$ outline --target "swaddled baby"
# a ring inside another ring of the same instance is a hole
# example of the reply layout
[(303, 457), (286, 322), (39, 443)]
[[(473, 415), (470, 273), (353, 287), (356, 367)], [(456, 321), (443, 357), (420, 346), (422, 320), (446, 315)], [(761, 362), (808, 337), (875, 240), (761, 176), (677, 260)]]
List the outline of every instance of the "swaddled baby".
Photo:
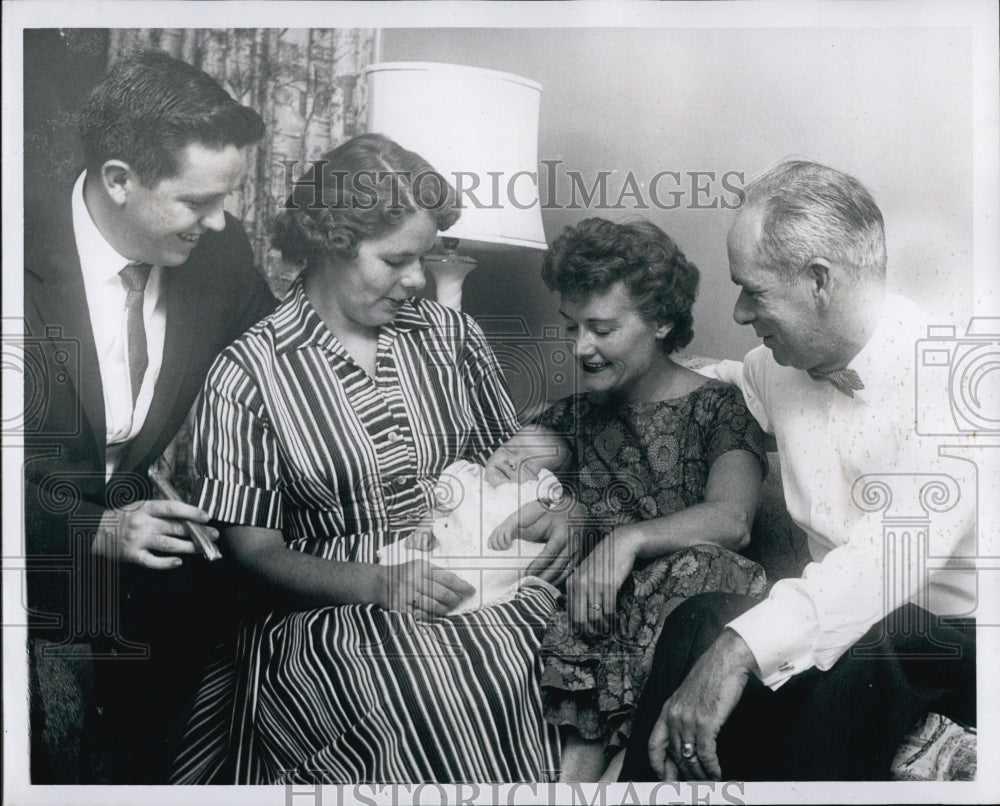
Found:
[(435, 488), (435, 504), (431, 529), (407, 540), (387, 546), (379, 554), (384, 564), (395, 564), (422, 558), (457, 575), (477, 589), (451, 612), (458, 613), (473, 609), (511, 594), (525, 578), (525, 570), (545, 544), (491, 537), (497, 528), (523, 505), (531, 501), (556, 502), (562, 498), (562, 487), (550, 468), (557, 469), (565, 460), (568, 448), (558, 436), (539, 428), (528, 428), (515, 435), (491, 456), (485, 467), (463, 460), (451, 464), (442, 473)]

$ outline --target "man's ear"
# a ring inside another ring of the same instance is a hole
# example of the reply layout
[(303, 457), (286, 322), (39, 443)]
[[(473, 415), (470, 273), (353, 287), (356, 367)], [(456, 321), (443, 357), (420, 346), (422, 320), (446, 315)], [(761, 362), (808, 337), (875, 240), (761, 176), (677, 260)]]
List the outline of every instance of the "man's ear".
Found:
[(807, 277), (810, 283), (810, 287), (813, 298), (819, 308), (828, 308), (832, 300), (833, 289), (835, 282), (835, 273), (834, 268), (830, 262), (823, 258), (813, 258), (806, 268)]
[(120, 160), (108, 160), (101, 167), (100, 179), (104, 191), (115, 204), (120, 206), (124, 205), (137, 180), (136, 176), (128, 163)]

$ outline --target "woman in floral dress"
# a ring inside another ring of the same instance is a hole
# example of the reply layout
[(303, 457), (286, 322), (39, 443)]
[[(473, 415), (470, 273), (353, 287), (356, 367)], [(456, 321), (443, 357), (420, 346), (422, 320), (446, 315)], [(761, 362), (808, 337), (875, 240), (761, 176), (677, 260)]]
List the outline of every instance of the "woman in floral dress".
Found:
[[(657, 636), (668, 613), (685, 598), (707, 590), (761, 594), (766, 586), (763, 568), (736, 553), (747, 547), (766, 465), (761, 432), (736, 388), (707, 379), (673, 361), (670, 354), (690, 343), (699, 272), (667, 235), (648, 221), (620, 224), (594, 218), (568, 229), (553, 244), (543, 263), (543, 279), (558, 294), (568, 336), (574, 340), (583, 393), (560, 400), (540, 416), (536, 425), (565, 439), (570, 455), (554, 467), (576, 506), (525, 505), (504, 533), (524, 539), (548, 541), (542, 553), (552, 559), (552, 581), (568, 573), (559, 556), (575, 564), (566, 584), (565, 606), (552, 616), (542, 643), (542, 693), (546, 719), (565, 728), (561, 780), (596, 780), (602, 772), (615, 781), (614, 767), (607, 764), (627, 740), (633, 711), (647, 677)], [(517, 470), (503, 447), (490, 460), (487, 473), (504, 476)], [(556, 455), (541, 438), (538, 446)]]

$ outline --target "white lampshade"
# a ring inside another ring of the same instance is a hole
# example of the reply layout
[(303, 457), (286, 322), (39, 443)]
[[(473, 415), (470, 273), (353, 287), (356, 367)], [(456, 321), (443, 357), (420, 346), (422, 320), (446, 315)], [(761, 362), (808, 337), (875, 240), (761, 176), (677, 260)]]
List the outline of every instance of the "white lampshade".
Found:
[(387, 62), (369, 65), (369, 131), (381, 133), (422, 156), (454, 186), (469, 188), (483, 208), (477, 207), (468, 195), (461, 197), (462, 216), (445, 234), (462, 240), (463, 246), (490, 245), (547, 248), (538, 196), (537, 140), (541, 85), (517, 75), (474, 67), (424, 62)]

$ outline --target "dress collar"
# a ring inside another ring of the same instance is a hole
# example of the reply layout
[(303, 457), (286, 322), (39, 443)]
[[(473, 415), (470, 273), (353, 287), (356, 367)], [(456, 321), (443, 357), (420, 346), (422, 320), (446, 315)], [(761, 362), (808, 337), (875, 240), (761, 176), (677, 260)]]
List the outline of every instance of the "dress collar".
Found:
[[(326, 325), (305, 294), (303, 278), (300, 274), (293, 283), (288, 293), (273, 315), (272, 322), (275, 332), (275, 349), (279, 354), (312, 346), (341, 352), (340, 341)], [(391, 333), (421, 328), (428, 328), (432, 325), (426, 314), (422, 300), (410, 297), (400, 309), (392, 322), (382, 328), (383, 332)]]

